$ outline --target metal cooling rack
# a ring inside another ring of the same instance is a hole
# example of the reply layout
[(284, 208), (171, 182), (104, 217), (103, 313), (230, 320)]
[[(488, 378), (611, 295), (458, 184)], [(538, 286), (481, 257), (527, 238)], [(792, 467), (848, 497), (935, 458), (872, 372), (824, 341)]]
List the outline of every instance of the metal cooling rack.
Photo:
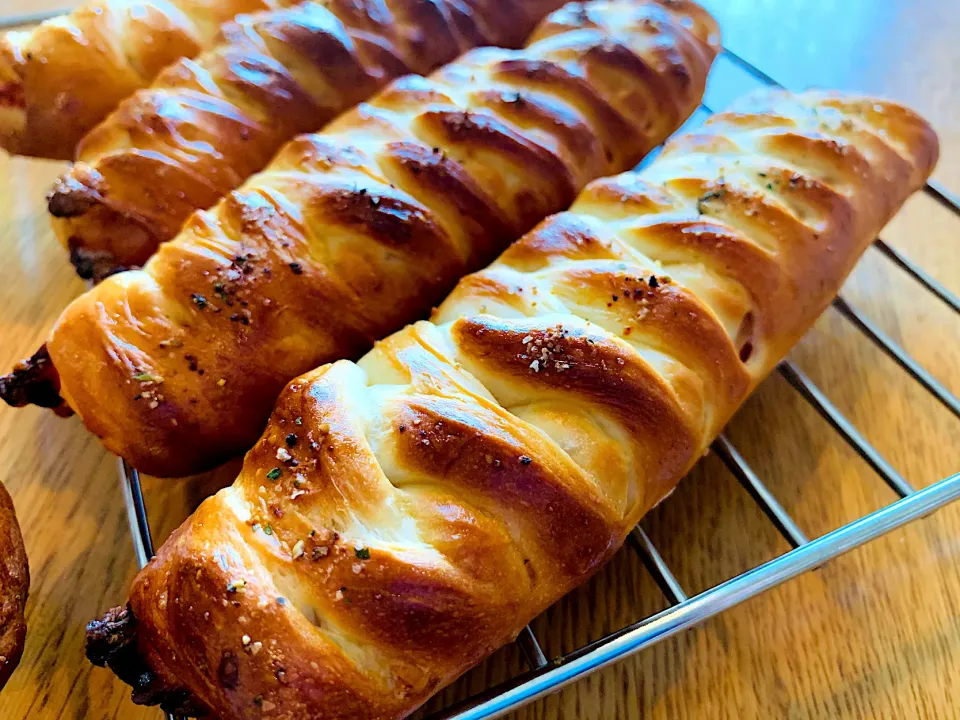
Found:
[[(670, 603), (670, 608), (624, 628), (568, 654), (549, 660), (528, 625), (516, 639), (529, 670), (430, 717), (427, 720), (483, 720), (502, 716), (695, 625), (887, 533), (927, 515), (960, 498), (960, 472), (917, 492), (852, 425), (828, 398), (804, 373), (787, 360), (776, 368), (789, 384), (815, 409), (900, 498), (897, 502), (814, 540), (809, 540), (732, 444), (722, 433), (711, 446), (793, 549), (787, 553), (697, 595), (689, 598), (640, 524), (627, 539)], [(960, 401), (906, 352), (840, 296), (832, 306), (960, 420)], [(120, 460), (120, 477), (138, 565), (145, 566), (154, 550), (138, 472)], [(873, 247), (960, 316), (960, 299), (918, 266), (878, 237)], [(925, 193), (960, 218), (960, 197), (933, 180), (924, 187)], [(763, 85), (781, 87), (779, 82), (727, 49), (721, 55)], [(31, 25), (61, 13), (56, 11), (0, 18), (0, 30)], [(701, 119), (714, 112), (704, 103), (697, 114)]]
[[(868, 542), (927, 515), (960, 498), (960, 472), (921, 490), (916, 490), (884, 458), (830, 400), (800, 369), (786, 359), (777, 368), (782, 377), (812, 406), (901, 499), (888, 506), (818, 538), (810, 541), (725, 435), (721, 434), (711, 447), (793, 548), (787, 553), (697, 595), (689, 598), (640, 524), (627, 539), (670, 603), (669, 608), (565, 655), (549, 659), (528, 625), (516, 640), (529, 670), (432, 716), (426, 720), (484, 720), (502, 716), (710, 618)], [(904, 350), (840, 296), (832, 306), (883, 351), (960, 420), (960, 400), (927, 372)], [(120, 460), (120, 475), (137, 558), (141, 568), (154, 553), (138, 472)], [(960, 299), (907, 258), (878, 237), (873, 245), (887, 258), (960, 316)], [(960, 197), (933, 180), (925, 186), (924, 192), (960, 218)], [(727, 49), (721, 55), (765, 86), (783, 87), (774, 79)], [(701, 119), (714, 112), (703, 103), (697, 113)]]

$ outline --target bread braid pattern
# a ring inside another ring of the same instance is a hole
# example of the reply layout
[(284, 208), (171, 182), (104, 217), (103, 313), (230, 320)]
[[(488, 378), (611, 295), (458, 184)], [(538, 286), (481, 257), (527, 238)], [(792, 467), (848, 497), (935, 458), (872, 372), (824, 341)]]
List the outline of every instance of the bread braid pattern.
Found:
[(633, 525), (675, 486), (750, 391), (824, 309), (859, 256), (912, 191), (922, 186), (937, 158), (937, 139), (928, 125), (913, 113), (893, 103), (840, 95), (770, 93), (752, 98), (671, 143), (649, 169), (591, 183), (569, 211), (549, 218), (482, 272), (466, 277), (432, 317), (392, 335), (359, 361), (329, 364), (290, 382), (235, 484), (203, 503), (135, 580), (128, 606), (91, 627), (90, 655), (136, 685), (142, 697), (185, 697), (222, 718), (246, 718), (259, 706), (269, 718), (397, 719), (519, 632), (531, 619), (598, 569), (618, 548)]
[(277, 7), (291, 0), (91, 0), (63, 16), (52, 18), (31, 29), (10, 31), (0, 35), (0, 146), (13, 154), (70, 160), (80, 139), (133, 91), (148, 86), (164, 67), (182, 57), (193, 57), (216, 40), (221, 24), (242, 13)]
[(358, 357), (379, 338), (428, 313), (466, 272), (480, 268), (543, 218), (568, 206), (590, 179), (631, 168), (697, 108), (719, 40), (714, 22), (694, 3), (644, 0), (604, 0), (567, 6), (546, 18), (523, 51), (482, 47), (428, 77), (407, 76), (314, 135), (301, 136), (285, 146), (268, 166), (210, 210), (192, 215), (177, 238), (164, 244), (142, 270), (115, 274), (73, 302), (60, 317), (42, 351), (0, 382), (0, 396), (15, 406), (30, 402), (76, 411), (109, 448), (150, 474), (173, 476), (198, 472), (245, 451), (255, 443), (284, 384), (298, 375), (329, 360)]
[(116, 270), (142, 265), (163, 241), (173, 238), (192, 211), (207, 208), (266, 164), (284, 142), (301, 133), (318, 130), (339, 114), (373, 95), (390, 81), (409, 72), (426, 73), (471, 48), (483, 45), (518, 47), (539, 21), (563, 0), (440, 0), (428, 3), (421, 0), (329, 0), (325, 3), (309, 2), (278, 10), (241, 16), (223, 28), (220, 43), (193, 60), (184, 58), (163, 71), (150, 87), (134, 93), (79, 143), (76, 162), (57, 183), (47, 200), (55, 229), (82, 277), (98, 280)]

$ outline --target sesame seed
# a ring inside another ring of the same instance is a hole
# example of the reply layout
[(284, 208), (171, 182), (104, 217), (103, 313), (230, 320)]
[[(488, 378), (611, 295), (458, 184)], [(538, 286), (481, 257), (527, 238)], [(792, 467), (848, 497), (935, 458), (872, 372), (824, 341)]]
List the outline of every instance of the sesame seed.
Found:
[(319, 546), (312, 549), (311, 556), (315, 561), (327, 556), (329, 553), (329, 548), (325, 546)]

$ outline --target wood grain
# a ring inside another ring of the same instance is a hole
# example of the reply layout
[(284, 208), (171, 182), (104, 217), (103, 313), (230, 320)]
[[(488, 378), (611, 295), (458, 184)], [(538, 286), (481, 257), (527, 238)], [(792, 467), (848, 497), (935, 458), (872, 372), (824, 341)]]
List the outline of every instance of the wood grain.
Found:
[[(887, 537), (515, 714), (515, 720), (676, 718), (955, 718), (960, 679), (960, 510), (958, 505)], [(0, 717), (12, 720), (68, 718), (156, 720), (160, 713), (131, 705), (125, 688), (106, 671), (92, 670), (82, 657), (83, 624), (103, 609), (121, 601), (136, 569), (114, 461), (74, 420), (61, 420), (35, 409), (17, 411), (0, 408), (0, 475), (16, 501), (32, 567), (28, 641), (23, 663), (0, 698)], [(827, 0), (707, 0), (724, 27), (728, 45), (792, 87), (827, 85), (880, 93), (909, 103), (933, 120), (944, 144), (938, 179), (960, 192), (960, 88), (950, 69), (960, 67), (960, 20), (951, 3), (934, 0), (835, 3)], [(960, 424), (836, 313), (829, 310), (792, 356), (910, 482), (921, 487), (960, 469)], [(727, 432), (808, 535), (819, 535), (894, 500), (893, 494), (780, 377), (767, 381), (734, 420)], [(83, 289), (48, 229), (42, 198), (60, 165), (0, 157), (0, 248), (0, 367), (6, 368), (40, 343), (64, 305)], [(706, 458), (644, 525), (688, 592), (702, 590), (787, 550), (785, 543), (715, 456)], [(843, 291), (848, 300), (905, 347), (955, 393), (960, 393), (960, 321), (871, 249)], [(560, 654), (665, 607), (665, 599), (628, 548), (597, 577), (536, 620), (533, 628), (550, 655)], [(960, 222), (927, 197), (916, 197), (883, 234), (888, 241), (919, 262), (953, 291), (960, 292)], [(147, 479), (145, 489), (155, 536), (163, 538), (204, 495), (232, 478), (229, 467), (215, 477), (183, 483)], [(508, 646), (443, 694), (433, 708), (512, 676), (523, 667), (518, 650)], [(752, 84), (729, 63), (720, 63), (707, 100), (718, 108)], [(5, 0), (2, 13), (25, 12), (58, 4)]]

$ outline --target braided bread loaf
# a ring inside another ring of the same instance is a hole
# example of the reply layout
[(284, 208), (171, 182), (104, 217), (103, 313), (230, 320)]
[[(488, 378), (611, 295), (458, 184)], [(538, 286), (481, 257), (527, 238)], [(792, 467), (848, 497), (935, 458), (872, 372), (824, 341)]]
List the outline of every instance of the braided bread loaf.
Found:
[(466, 271), (481, 267), (545, 216), (567, 207), (588, 180), (631, 167), (682, 123), (698, 104), (718, 41), (715, 23), (696, 4), (674, 0), (607, 0), (586, 5), (572, 4), (548, 17), (523, 52), (490, 48), (473, 51), (428, 79), (410, 75), (333, 123), (323, 133), (301, 137), (286, 145), (268, 167), (209, 211), (193, 215), (176, 239), (164, 244), (142, 270), (116, 274), (73, 302), (59, 319), (44, 350), (0, 383), (0, 394), (12, 405), (29, 402), (74, 409), (107, 446), (145, 472), (168, 476), (195, 473), (245, 451), (256, 441), (284, 384), (322, 362), (361, 355), (376, 339), (427, 313)]
[(464, 279), (429, 322), (420, 322), (386, 339), (356, 365), (344, 360), (303, 375), (288, 385), (260, 442), (250, 451), (237, 483), (208, 500), (170, 539), (134, 582), (129, 606), (90, 626), (90, 656), (133, 684), (140, 700), (182, 702), (226, 719), (248, 717), (256, 705), (270, 718), (400, 718), (498, 646), (608, 560), (640, 517), (676, 485), (749, 392), (826, 306), (857, 259), (911, 191), (920, 187), (936, 162), (937, 138), (920, 118), (896, 104), (827, 94), (772, 94), (755, 98), (672, 143), (649, 169), (591, 183), (568, 212), (549, 218), (486, 270)]
[(221, 24), (241, 13), (273, 8), (292, 0), (90, 0), (66, 16), (55, 17), (30, 30), (6, 32), (0, 39), (0, 145), (11, 153), (70, 160), (80, 139), (133, 91), (148, 85), (164, 67), (182, 57), (192, 57), (214, 41)]
[(121, 268), (142, 265), (163, 241), (173, 238), (191, 212), (209, 207), (266, 164), (284, 142), (300, 133), (316, 130), (396, 77), (410, 72), (425, 73), (476, 45), (518, 46), (545, 14), (561, 5), (563, 0), (437, 0), (388, 0), (359, 4), (354, 0), (330, 0), (322, 5), (311, 1), (289, 9), (243, 16), (224, 27), (221, 43), (195, 60), (183, 59), (162, 72), (150, 88), (135, 93), (79, 143), (76, 163), (56, 185), (48, 200), (56, 232), (71, 251), (71, 258), (82, 277), (99, 279)]
[(29, 586), (29, 569), (22, 537), (12, 501), (5, 487), (0, 482), (0, 688), (1, 690), (19, 663), (23, 649), (26, 632), (25, 610)]

